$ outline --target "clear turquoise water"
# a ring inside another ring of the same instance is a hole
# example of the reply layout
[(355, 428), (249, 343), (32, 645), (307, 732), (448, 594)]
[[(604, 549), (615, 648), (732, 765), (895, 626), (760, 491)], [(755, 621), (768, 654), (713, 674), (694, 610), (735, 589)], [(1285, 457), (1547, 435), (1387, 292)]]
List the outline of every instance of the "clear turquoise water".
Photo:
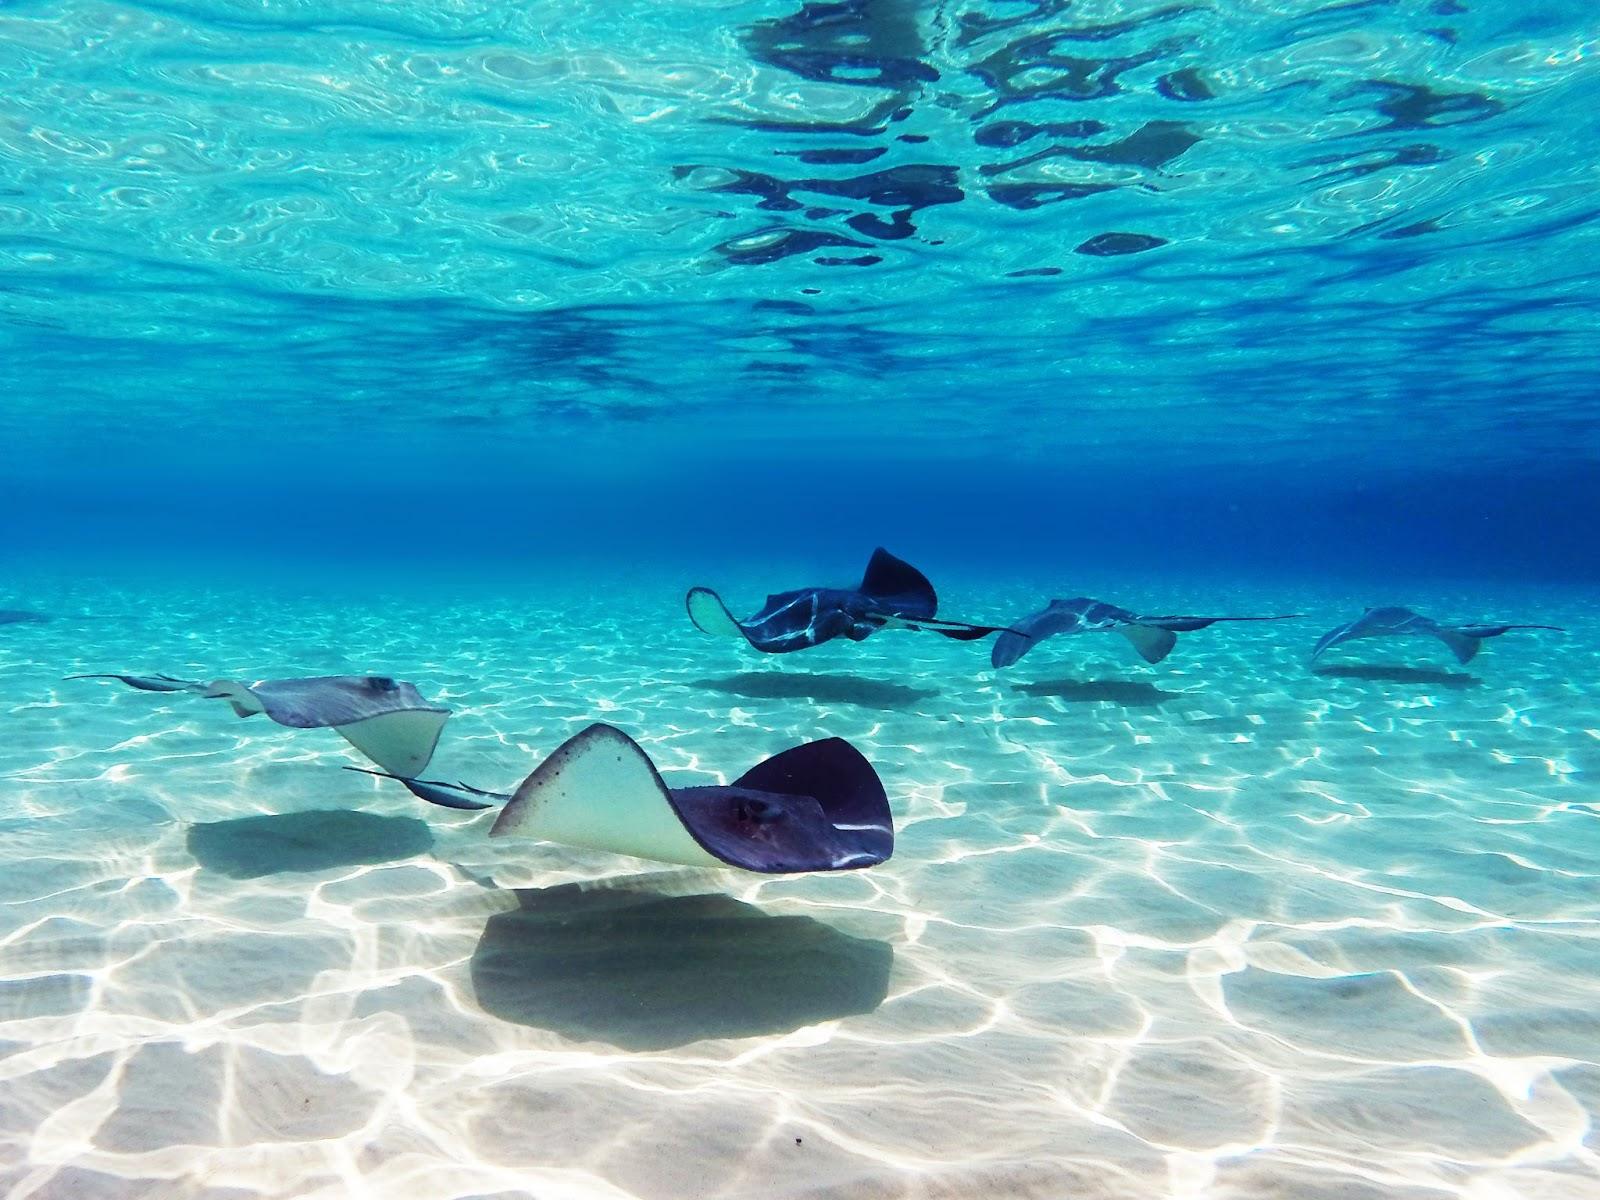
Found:
[[(1590, 5), (1551, 0), (604, 3), (28, 2), (0, 3), (0, 608), (41, 614), (0, 633), (0, 1193), (21, 1198), (918, 1197), (1495, 1200), (1600, 1196), (1600, 1030), (1595, 1026), (1600, 753), (1596, 210), (1600, 27)], [(485, 818), (423, 807), (338, 768), (356, 760), (338, 738), (64, 676), (97, 669), (253, 678), (339, 672), (396, 674), (454, 708), (436, 770), (505, 787), (594, 719), (627, 728), (677, 782), (716, 782), (801, 739), (847, 736), (878, 765), (899, 827), (894, 859), (850, 876), (758, 879), (485, 838)], [(1056, 595), (1090, 594), (1137, 609), (1305, 612), (1300, 622), (1200, 631), (1152, 668), (1115, 639), (1058, 639), (999, 674), (979, 647), (897, 632), (772, 660), (696, 633), (682, 614), (685, 587), (712, 583), (742, 612), (774, 589), (851, 580), (879, 542), (927, 570), (949, 616), (1004, 622)], [(1499, 639), (1466, 669), (1425, 644), (1360, 643), (1324, 675), (1304, 663), (1316, 635), (1374, 603), (1566, 627)]]

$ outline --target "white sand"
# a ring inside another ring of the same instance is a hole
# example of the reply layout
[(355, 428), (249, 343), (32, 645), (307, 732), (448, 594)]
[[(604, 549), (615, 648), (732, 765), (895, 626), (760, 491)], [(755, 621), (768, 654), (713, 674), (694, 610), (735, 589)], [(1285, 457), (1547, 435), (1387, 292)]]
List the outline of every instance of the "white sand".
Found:
[[(1574, 595), (1433, 590), (1392, 597), (1444, 616), (1554, 620), (1573, 633), (1504, 637), (1465, 671), (1433, 644), (1360, 643), (1328, 666), (1388, 666), (1361, 676), (1315, 677), (1302, 664), (1314, 637), (1380, 595), (1102, 587), (1112, 602), (1179, 608), (1305, 609), (1307, 621), (1187, 634), (1169, 662), (1147, 669), (1119, 639), (1056, 639), (996, 679), (982, 648), (901, 632), (776, 660), (697, 635), (681, 613), (683, 579), (525, 590), (483, 600), (255, 595), (241, 588), (111, 587), (13, 579), (0, 605), (49, 611), (49, 624), (0, 627), (0, 1190), (13, 1197), (609, 1198), (816, 1197), (1182, 1197), (1341, 1200), (1600, 1196), (1600, 703), (1600, 613)], [(398, 789), (336, 769), (357, 760), (334, 734), (235, 719), (223, 706), (61, 678), (86, 669), (261, 677), (353, 671), (394, 673), (457, 709), (430, 775), (504, 787), (591, 719), (635, 733), (674, 782), (722, 781), (794, 741), (839, 734), (878, 764), (900, 823), (894, 860), (863, 874), (778, 879), (685, 871), (526, 843), (487, 842), (489, 818), (427, 808)], [(945, 587), (950, 616), (1012, 616), (1077, 583)], [(736, 608), (757, 606), (753, 580), (727, 586)]]

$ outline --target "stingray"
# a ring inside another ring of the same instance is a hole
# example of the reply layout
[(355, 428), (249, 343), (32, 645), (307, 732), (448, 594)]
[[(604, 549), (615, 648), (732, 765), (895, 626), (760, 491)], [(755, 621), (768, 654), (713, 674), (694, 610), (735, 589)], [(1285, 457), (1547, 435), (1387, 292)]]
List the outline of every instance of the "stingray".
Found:
[(920, 571), (879, 547), (873, 552), (860, 585), (854, 588), (811, 587), (770, 595), (761, 611), (742, 621), (735, 618), (717, 593), (707, 587), (692, 587), (685, 598), (690, 620), (703, 632), (743, 637), (754, 648), (765, 653), (786, 653), (815, 646), (842, 636), (859, 642), (885, 626), (928, 630), (956, 640), (973, 640), (998, 632), (999, 628), (936, 618), (937, 598), (933, 586)]
[(1198, 630), (1219, 622), (1266, 621), (1289, 619), (1300, 614), (1265, 616), (1194, 616), (1178, 615), (1158, 616), (1140, 615), (1119, 607), (1086, 597), (1052, 599), (1046, 608), (1013, 623), (995, 642), (991, 658), (993, 667), (1003, 668), (1014, 664), (1040, 641), (1054, 635), (1093, 632), (1115, 632), (1125, 637), (1145, 661), (1152, 664), (1162, 661), (1174, 649), (1178, 633)]
[(1358, 639), (1395, 636), (1433, 636), (1446, 644), (1461, 664), (1467, 664), (1476, 656), (1485, 640), (1518, 629), (1565, 631), (1556, 626), (1531, 624), (1489, 624), (1445, 625), (1402, 607), (1380, 607), (1367, 609), (1361, 617), (1329, 631), (1318, 640), (1311, 655), (1312, 662), (1333, 646)]
[(49, 620), (45, 615), (37, 612), (22, 610), (0, 609), (0, 625), (17, 624), (41, 624)]
[(240, 718), (263, 713), (276, 723), (293, 728), (332, 728), (369, 759), (388, 772), (409, 777), (427, 768), (450, 710), (426, 701), (413, 684), (382, 676), (337, 676), (261, 681), (247, 684), (236, 680), (188, 681), (165, 675), (143, 676), (112, 674), (70, 676), (74, 679), (114, 679), (142, 691), (191, 693), (210, 699), (225, 699)]
[(461, 806), (483, 807), (486, 800), (506, 801), (490, 832), (491, 838), (513, 835), (694, 867), (732, 867), (765, 874), (854, 870), (884, 862), (893, 853), (893, 824), (884, 787), (870, 763), (847, 740), (832, 738), (800, 744), (760, 763), (728, 785), (669, 787), (645, 751), (628, 735), (609, 725), (595, 723), (566, 741), (510, 794), (388, 773), (420, 798), (439, 804), (454, 795)]

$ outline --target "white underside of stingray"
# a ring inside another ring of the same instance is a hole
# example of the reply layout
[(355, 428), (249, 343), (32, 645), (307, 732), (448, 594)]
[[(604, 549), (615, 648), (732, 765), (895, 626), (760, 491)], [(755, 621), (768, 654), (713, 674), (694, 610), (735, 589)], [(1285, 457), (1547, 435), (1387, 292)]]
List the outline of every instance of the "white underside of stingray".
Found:
[(687, 830), (671, 804), (669, 791), (651, 761), (631, 739), (609, 726), (598, 725), (564, 744), (520, 785), (495, 822), (489, 836), (516, 835), (694, 867), (729, 865), (710, 854)]

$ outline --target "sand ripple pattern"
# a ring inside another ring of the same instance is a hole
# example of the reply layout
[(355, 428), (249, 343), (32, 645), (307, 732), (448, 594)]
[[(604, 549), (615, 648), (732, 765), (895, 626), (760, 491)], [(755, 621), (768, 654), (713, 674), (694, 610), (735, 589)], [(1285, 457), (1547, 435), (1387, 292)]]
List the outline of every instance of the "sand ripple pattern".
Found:
[[(1570, 638), (1497, 642), (1470, 667), (1382, 652), (1319, 677), (1301, 666), (1318, 623), (1205, 631), (1153, 670), (1109, 642), (1058, 639), (997, 679), (974, 648), (896, 633), (777, 661), (703, 638), (681, 618), (675, 581), (630, 579), (607, 589), (359, 596), (32, 582), (25, 599), (52, 620), (0, 629), (5, 738), (0, 740), (0, 1189), (15, 1197), (636, 1197), (646, 1200), (717, 1197), (1571, 1197), (1600, 1194), (1600, 1020), (1594, 1016), (1600, 941), (1600, 695), (1593, 686), (1600, 621), (1578, 595), (1439, 595), (1429, 608), (1474, 616), (1485, 601), (1573, 627)], [(246, 675), (390, 669), (458, 709), (436, 768), (495, 785), (515, 780), (568, 733), (599, 717), (633, 731), (676, 778), (713, 781), (797, 740), (839, 734), (866, 748), (886, 779), (902, 833), (894, 860), (862, 875), (774, 879), (680, 871), (550, 847), (486, 842), (487, 818), (430, 810), (336, 767), (353, 760), (333, 735), (291, 732), (192, 702), (60, 679), (103, 667)], [(1038, 586), (946, 585), (951, 611), (997, 616), (1030, 607)], [(1332, 625), (1354, 598), (1311, 592), (1285, 598)]]

